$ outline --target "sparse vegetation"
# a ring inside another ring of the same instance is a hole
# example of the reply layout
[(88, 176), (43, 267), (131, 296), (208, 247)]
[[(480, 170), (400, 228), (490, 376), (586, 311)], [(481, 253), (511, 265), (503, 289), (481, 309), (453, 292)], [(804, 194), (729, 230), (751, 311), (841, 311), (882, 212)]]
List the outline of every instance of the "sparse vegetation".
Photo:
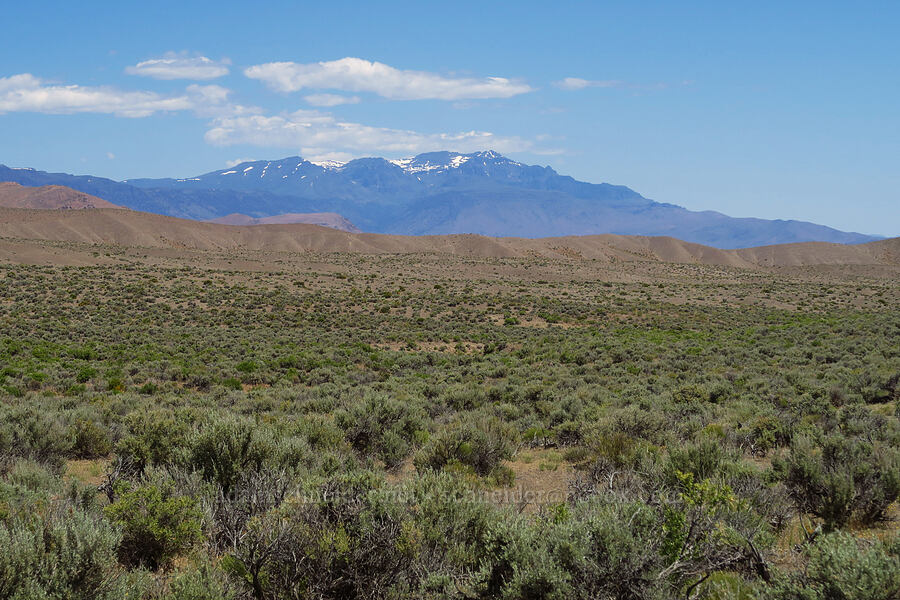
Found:
[(193, 253), (178, 258), (139, 249), (101, 247), (104, 264), (87, 267), (0, 265), (0, 566), (0, 597), (269, 599), (274, 598), (895, 598), (898, 593), (897, 497), (900, 492), (900, 286), (895, 272), (823, 268), (753, 271), (722, 267), (571, 260), (401, 256)]

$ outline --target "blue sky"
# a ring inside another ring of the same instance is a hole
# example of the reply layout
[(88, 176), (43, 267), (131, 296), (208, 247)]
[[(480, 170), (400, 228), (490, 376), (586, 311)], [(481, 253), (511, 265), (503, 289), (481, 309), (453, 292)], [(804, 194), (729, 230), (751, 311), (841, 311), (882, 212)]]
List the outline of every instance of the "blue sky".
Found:
[(492, 148), (523, 162), (545, 164), (581, 180), (624, 184), (655, 200), (735, 215), (812, 220), (841, 229), (900, 236), (900, 4), (893, 2), (569, 2), (460, 2), (390, 2), (144, 3), (20, 3), (4, 6), (4, 35), (0, 37), (0, 163), (115, 178), (189, 176), (224, 167), (231, 161), (300, 155), (317, 159), (380, 156), (396, 158), (434, 149), (469, 151)]

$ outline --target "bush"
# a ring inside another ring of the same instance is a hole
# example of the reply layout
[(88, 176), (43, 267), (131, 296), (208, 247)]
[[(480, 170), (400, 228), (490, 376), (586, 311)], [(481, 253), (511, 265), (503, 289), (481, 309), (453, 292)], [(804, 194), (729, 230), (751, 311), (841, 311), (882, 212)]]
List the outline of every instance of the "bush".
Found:
[(129, 597), (138, 597), (141, 591), (140, 578), (126, 575), (116, 563), (116, 549), (121, 536), (111, 525), (68, 506), (58, 506), (42, 517), (13, 518), (10, 522), (0, 522), (0, 597), (15, 600), (62, 598), (74, 600), (118, 600)]
[(200, 471), (205, 479), (215, 483), (228, 493), (243, 472), (260, 470), (267, 459), (273, 455), (274, 449), (272, 441), (265, 432), (246, 420), (234, 417), (227, 417), (214, 420), (199, 431), (189, 443), (190, 449), (187, 459), (189, 468)]
[(879, 542), (861, 541), (843, 532), (835, 532), (820, 537), (805, 550), (808, 559), (804, 572), (788, 576), (783, 575), (772, 594), (773, 599), (792, 600), (799, 597), (805, 600), (891, 600), (900, 597), (900, 558)]
[(222, 560), (223, 568), (247, 586), (256, 598), (370, 598), (395, 597), (391, 590), (407, 588), (414, 572), (414, 560), (418, 551), (419, 535), (403, 505), (394, 501), (389, 494), (381, 495), (381, 482), (370, 473), (362, 472), (333, 479), (310, 491), (318, 500), (309, 502), (287, 500), (281, 507), (250, 521), (236, 551)]
[(175, 460), (179, 449), (184, 445), (188, 426), (171, 411), (156, 410), (148, 412), (130, 415), (126, 422), (130, 433), (122, 438), (116, 446), (115, 450), (118, 457), (132, 465), (138, 473), (142, 473), (147, 467), (168, 464)]
[(354, 404), (348, 410), (337, 412), (336, 423), (345, 430), (346, 439), (357, 452), (363, 455), (374, 455), (383, 460), (387, 468), (395, 468), (409, 455), (413, 442), (423, 436), (424, 415), (412, 407), (409, 402), (402, 402), (383, 395), (376, 395)]
[(816, 448), (811, 438), (800, 438), (794, 444), (788, 457), (774, 463), (776, 471), (783, 480), (792, 498), (799, 510), (813, 514), (823, 519), (825, 531), (829, 531), (845, 526), (854, 516), (864, 524), (870, 524), (884, 519), (886, 509), (900, 494), (900, 453), (895, 449), (840, 435), (821, 436), (821, 449)]
[(174, 496), (172, 490), (151, 484), (131, 490), (119, 489), (119, 499), (104, 509), (106, 516), (122, 529), (122, 540), (119, 549), (119, 556), (123, 563), (132, 566), (145, 566), (153, 570), (169, 565), (174, 558), (194, 546), (202, 537), (201, 525), (202, 513), (195, 498)]
[(72, 434), (74, 438), (74, 444), (72, 450), (72, 454), (75, 458), (88, 459), (103, 457), (107, 456), (112, 450), (112, 444), (104, 428), (91, 421), (80, 419), (71, 426)]
[(70, 455), (74, 440), (67, 429), (56, 419), (35, 408), (28, 407), (6, 410), (0, 404), (0, 456), (6, 455), (30, 458), (49, 465), (57, 469), (62, 469), (66, 457)]
[(452, 464), (461, 464), (472, 468), (478, 475), (487, 476), (500, 467), (503, 460), (511, 458), (515, 448), (516, 432), (510, 425), (493, 416), (481, 418), (473, 416), (454, 423), (439, 431), (422, 450), (416, 458), (416, 467), (423, 468), (439, 469)]

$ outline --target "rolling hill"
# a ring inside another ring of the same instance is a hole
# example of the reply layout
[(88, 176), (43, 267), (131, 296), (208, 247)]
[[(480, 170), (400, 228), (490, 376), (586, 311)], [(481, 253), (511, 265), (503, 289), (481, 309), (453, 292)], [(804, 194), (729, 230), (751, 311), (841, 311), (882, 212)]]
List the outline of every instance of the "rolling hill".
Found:
[(76, 211), (59, 211), (0, 209), (0, 237), (12, 239), (196, 250), (244, 250), (296, 252), (355, 252), (385, 254), (414, 254), (431, 253), (499, 258), (533, 257), (611, 262), (646, 261), (723, 265), (747, 268), (812, 265), (900, 265), (900, 237), (853, 246), (825, 243), (803, 243), (734, 250), (723, 250), (666, 237), (603, 235), (539, 238), (502, 238), (474, 235), (406, 236), (348, 232), (307, 224), (278, 224), (249, 227), (206, 223), (141, 212), (110, 209), (88, 209)]
[(11, 182), (0, 182), (0, 207), (7, 208), (54, 210), (67, 210), (97, 208), (121, 208), (113, 204), (88, 194), (62, 186), (54, 185), (38, 187), (27, 187)]

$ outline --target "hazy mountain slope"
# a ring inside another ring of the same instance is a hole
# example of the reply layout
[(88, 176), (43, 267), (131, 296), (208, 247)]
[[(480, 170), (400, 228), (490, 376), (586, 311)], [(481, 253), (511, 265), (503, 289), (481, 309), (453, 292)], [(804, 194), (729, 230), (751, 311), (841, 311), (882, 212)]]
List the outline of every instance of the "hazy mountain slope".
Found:
[(605, 261), (653, 261), (726, 265), (750, 268), (785, 265), (844, 264), (899, 265), (897, 239), (854, 246), (820, 243), (795, 244), (740, 250), (722, 250), (666, 237), (602, 235), (557, 237), (536, 239), (487, 237), (474, 235), (410, 236), (375, 234), (355, 234), (307, 224), (264, 225), (241, 227), (193, 221), (134, 211), (91, 209), (76, 211), (53, 211), (0, 209), (0, 237), (9, 238), (164, 248), (208, 250), (238, 250), (391, 253), (445, 253), (468, 256), (507, 257), (543, 256), (550, 258), (589, 259)]

